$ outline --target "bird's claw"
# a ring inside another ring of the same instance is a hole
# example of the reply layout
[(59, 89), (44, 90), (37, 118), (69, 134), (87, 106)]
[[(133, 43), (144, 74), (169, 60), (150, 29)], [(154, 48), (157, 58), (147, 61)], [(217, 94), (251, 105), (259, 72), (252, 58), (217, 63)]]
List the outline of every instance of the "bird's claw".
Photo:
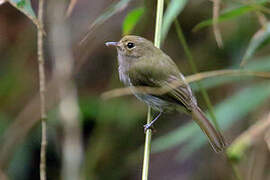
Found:
[(145, 124), (144, 127), (144, 132), (145, 134), (147, 130), (150, 129), (155, 132), (155, 130), (153, 126), (153, 124), (149, 123), (147, 124)]

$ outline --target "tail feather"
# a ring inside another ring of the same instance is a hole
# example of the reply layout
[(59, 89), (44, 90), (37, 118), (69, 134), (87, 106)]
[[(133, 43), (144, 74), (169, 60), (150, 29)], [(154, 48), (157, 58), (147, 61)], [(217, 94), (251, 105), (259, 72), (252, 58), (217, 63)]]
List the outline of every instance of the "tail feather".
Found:
[(213, 126), (205, 116), (201, 109), (197, 106), (196, 106), (192, 109), (191, 113), (193, 118), (200, 127), (205, 134), (207, 135), (209, 142), (214, 150), (217, 152), (223, 151), (226, 147), (226, 145), (225, 141), (220, 132), (213, 127)]

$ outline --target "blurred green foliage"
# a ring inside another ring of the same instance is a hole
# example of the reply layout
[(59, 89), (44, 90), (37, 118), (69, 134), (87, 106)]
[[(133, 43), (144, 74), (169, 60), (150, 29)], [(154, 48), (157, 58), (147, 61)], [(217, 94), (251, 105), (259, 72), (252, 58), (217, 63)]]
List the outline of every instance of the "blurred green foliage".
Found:
[(144, 12), (145, 11), (143, 7), (140, 7), (135, 9), (130, 12), (129, 13), (125, 18), (123, 22), (123, 35), (127, 35), (131, 33), (135, 26), (137, 24)]

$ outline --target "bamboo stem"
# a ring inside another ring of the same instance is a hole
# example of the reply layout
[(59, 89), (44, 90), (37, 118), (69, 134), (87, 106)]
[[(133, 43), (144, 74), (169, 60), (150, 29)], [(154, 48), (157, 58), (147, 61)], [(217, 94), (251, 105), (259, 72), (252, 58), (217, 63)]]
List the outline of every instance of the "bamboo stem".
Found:
[[(149, 128), (146, 132), (145, 141), (144, 154), (143, 167), (142, 176), (142, 180), (147, 180), (148, 178), (150, 156), (151, 148), (151, 142), (152, 130), (150, 129)], [(151, 121), (151, 107), (149, 106), (148, 105), (147, 121), (147, 123), (150, 123)]]
[[(153, 130), (149, 129), (146, 131), (145, 142), (144, 157), (142, 175), (142, 180), (146, 180), (148, 179), (149, 165), (150, 159), (151, 145), (151, 141), (152, 131)], [(159, 48), (160, 48), (161, 34), (162, 20), (163, 16), (164, 0), (158, 0), (157, 2), (156, 19), (155, 34), (154, 45)], [(148, 107), (147, 122), (148, 123), (150, 123), (152, 118), (151, 117), (151, 107)]]

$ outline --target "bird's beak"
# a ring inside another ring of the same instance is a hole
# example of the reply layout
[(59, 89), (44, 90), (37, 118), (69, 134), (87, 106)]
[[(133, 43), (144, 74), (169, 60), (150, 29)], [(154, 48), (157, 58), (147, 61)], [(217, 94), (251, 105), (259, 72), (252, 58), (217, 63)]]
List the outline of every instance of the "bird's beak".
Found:
[(119, 47), (119, 43), (117, 42), (107, 42), (104, 44), (108, 47), (112, 46), (117, 47)]

